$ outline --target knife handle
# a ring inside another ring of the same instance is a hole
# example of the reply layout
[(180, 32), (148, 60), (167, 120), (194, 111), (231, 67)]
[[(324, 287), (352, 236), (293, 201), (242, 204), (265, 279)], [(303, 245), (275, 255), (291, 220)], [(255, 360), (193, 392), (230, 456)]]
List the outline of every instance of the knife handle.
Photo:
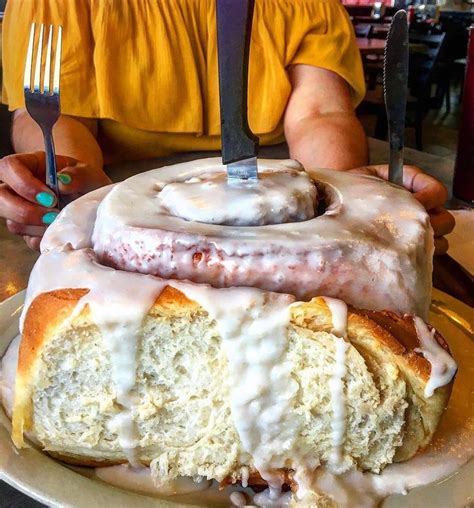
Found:
[(216, 0), (216, 7), (218, 53), (219, 87), (221, 122), (222, 156), (223, 164), (229, 164), (236, 161), (256, 156), (258, 144), (258, 138), (251, 131), (248, 124), (247, 109), (248, 70), (251, 30), (254, 5), (254, 0)]

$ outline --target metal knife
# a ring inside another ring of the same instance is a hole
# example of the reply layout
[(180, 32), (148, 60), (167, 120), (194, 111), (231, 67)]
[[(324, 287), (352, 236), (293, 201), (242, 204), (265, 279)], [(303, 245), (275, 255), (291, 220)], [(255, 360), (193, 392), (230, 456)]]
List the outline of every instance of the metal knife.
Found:
[(258, 178), (257, 159), (258, 138), (251, 131), (248, 124), (247, 109), (248, 70), (251, 30), (254, 4), (254, 0), (216, 0), (218, 58), (222, 153), (223, 163), (227, 165), (227, 178), (252, 179)]
[(387, 37), (384, 58), (383, 78), (384, 96), (387, 115), (390, 148), (389, 169), (389, 181), (399, 185), (403, 186), (403, 157), (406, 108), (408, 89), (408, 63), (409, 53), (407, 12), (401, 9), (393, 16)]

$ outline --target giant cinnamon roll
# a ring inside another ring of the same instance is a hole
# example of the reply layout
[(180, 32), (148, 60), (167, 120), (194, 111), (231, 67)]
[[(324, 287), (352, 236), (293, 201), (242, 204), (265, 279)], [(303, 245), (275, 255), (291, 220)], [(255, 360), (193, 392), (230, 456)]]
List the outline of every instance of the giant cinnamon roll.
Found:
[(443, 339), (423, 321), (429, 303), (432, 235), (426, 213), (407, 192), (375, 178), (319, 170), (307, 173), (294, 161), (260, 161), (260, 181), (228, 183), (217, 158), (155, 170), (90, 194), (67, 206), (44, 237), (41, 255), (31, 274), (25, 306), (13, 411), (13, 440), (22, 447), (25, 431), (51, 455), (82, 465), (140, 464), (149, 466), (157, 484), (181, 476), (268, 486), (271, 498), (285, 485), (303, 496), (312, 473), (321, 466), (337, 475), (355, 469), (378, 472), (395, 460), (407, 460), (431, 440), (447, 402), (456, 366)]

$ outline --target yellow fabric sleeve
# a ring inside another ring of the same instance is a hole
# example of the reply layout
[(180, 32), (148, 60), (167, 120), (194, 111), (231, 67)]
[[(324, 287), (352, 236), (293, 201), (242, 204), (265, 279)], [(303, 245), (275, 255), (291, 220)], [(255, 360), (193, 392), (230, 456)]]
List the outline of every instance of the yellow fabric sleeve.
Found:
[[(353, 26), (343, 5), (337, 0), (318, 0), (307, 3), (306, 8), (299, 6), (300, 29), (295, 31), (299, 34), (300, 42), (294, 54), (289, 56), (290, 64), (305, 64), (323, 68), (334, 72), (342, 77), (350, 85), (354, 108), (361, 102), (365, 94), (365, 81), (360, 53), (356, 41)], [(291, 44), (289, 46), (290, 51), (295, 45)]]
[[(23, 106), (23, 69), (31, 21), (64, 26), (61, 78), (61, 109), (64, 114), (112, 120), (129, 128), (158, 133), (188, 134), (194, 136), (217, 136), (220, 132), (215, 11), (215, 0), (9, 0), (4, 18), (3, 39), (4, 78), (3, 101), (13, 110)], [(253, 131), (259, 135), (282, 132), (282, 118), (291, 90), (286, 70), (289, 65), (301, 63), (326, 68), (342, 76), (350, 85), (355, 106), (364, 95), (364, 82), (360, 58), (349, 19), (338, 0), (256, 0), (252, 34), (249, 70), (249, 123)]]

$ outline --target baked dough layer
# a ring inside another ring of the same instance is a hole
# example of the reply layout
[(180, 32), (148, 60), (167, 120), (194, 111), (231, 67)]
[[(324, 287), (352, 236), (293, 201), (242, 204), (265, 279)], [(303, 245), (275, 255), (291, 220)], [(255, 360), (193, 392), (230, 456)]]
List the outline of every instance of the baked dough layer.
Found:
[[(205, 309), (173, 287), (167, 286), (156, 300), (143, 323), (138, 347), (135, 418), (139, 434), (138, 455), (141, 462), (150, 465), (156, 476), (164, 480), (180, 476), (203, 476), (221, 481), (239, 481), (244, 467), (255, 473), (252, 457), (242, 447), (232, 417), (229, 396), (228, 364), (216, 325)], [(72, 315), (79, 300), (87, 293), (88, 289), (63, 289), (40, 294), (34, 299), (27, 312), (19, 357), (12, 435), (21, 446), (25, 430), (48, 452), (74, 464), (91, 465), (117, 464), (128, 460), (110, 423), (121, 410), (116, 401), (109, 353), (86, 305), (78, 314)], [(348, 314), (346, 363), (349, 367), (345, 379), (347, 425), (342, 451), (342, 463), (376, 472), (394, 460), (407, 460), (430, 441), (449, 398), (452, 384), (437, 389), (432, 397), (424, 398), (424, 390), (430, 376), (430, 363), (413, 349), (420, 347), (411, 317), (401, 318), (391, 313), (368, 312), (350, 308)], [(315, 463), (328, 464), (333, 448), (331, 437), (333, 418), (329, 382), (334, 370), (337, 337), (332, 332), (332, 314), (324, 298), (316, 298), (309, 302), (292, 304), (285, 359), (292, 364), (291, 376), (299, 386), (292, 412), (303, 422), (298, 439), (299, 446)], [(447, 350), (446, 343), (436, 334), (437, 342)]]

